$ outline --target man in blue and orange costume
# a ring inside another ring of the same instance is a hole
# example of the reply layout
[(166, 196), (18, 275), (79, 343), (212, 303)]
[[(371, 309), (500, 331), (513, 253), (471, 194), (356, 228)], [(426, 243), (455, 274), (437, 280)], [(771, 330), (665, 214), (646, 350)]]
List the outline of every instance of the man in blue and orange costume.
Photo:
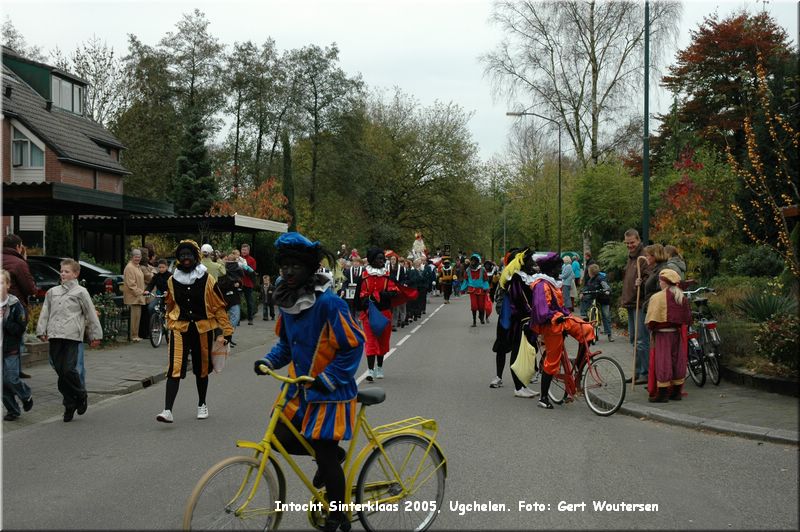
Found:
[(477, 253), (473, 253), (470, 258), (470, 262), (469, 266), (465, 271), (461, 287), (461, 292), (467, 292), (470, 296), (472, 319), (472, 327), (476, 327), (476, 313), (479, 317), (481, 325), (485, 323), (485, 317), (486, 301), (490, 287), (489, 283), (489, 279), (485, 270), (481, 263), (481, 256)]
[(579, 348), (575, 364), (580, 364), (586, 353), (586, 344), (595, 338), (592, 324), (570, 314), (564, 304), (559, 277), (562, 265), (562, 259), (558, 253), (551, 252), (536, 260), (541, 273), (534, 276), (532, 284), (531, 329), (537, 334), (542, 335), (546, 353), (542, 368), (541, 393), (538, 406), (548, 409), (553, 408), (548, 396), (548, 391), (554, 375), (559, 372), (564, 345), (564, 339), (567, 334), (578, 340)]
[[(328, 502), (343, 503), (345, 495), (345, 478), (341, 464), (346, 453), (339, 445), (339, 441), (352, 439), (356, 416), (357, 386), (355, 376), (363, 351), (364, 333), (355, 322), (346, 302), (332, 291), (333, 282), (330, 272), (317, 272), (324, 256), (333, 263), (332, 255), (315, 242), (296, 232), (282, 234), (275, 242), (281, 278), (272, 297), (279, 310), (276, 332), (279, 340), (263, 358), (255, 361), (254, 368), (257, 375), (265, 374), (262, 365), (274, 370), (287, 366), (291, 377), (306, 375), (315, 379), (312, 384), (289, 386), (284, 413), (307, 440), (315, 452), (318, 469), (313, 479), (314, 487), (326, 486)], [(275, 428), (275, 435), (290, 454), (309, 454), (284, 425), (280, 424)], [(344, 512), (330, 512), (323, 531), (350, 530), (350, 524)]]

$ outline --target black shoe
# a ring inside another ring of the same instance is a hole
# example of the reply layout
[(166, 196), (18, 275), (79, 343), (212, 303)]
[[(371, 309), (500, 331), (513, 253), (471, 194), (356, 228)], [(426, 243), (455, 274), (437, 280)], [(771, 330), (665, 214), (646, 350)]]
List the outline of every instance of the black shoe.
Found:
[(638, 377), (635, 382), (636, 385), (647, 385), (648, 383), (648, 378), (645, 376), (641, 377)]
[(333, 514), (328, 516), (325, 523), (322, 528), (322, 532), (336, 532), (339, 530), (343, 532), (349, 532), (351, 529), (351, 523), (347, 519), (343, 512), (336, 512)]
[(484, 324), (485, 322), (483, 318), (481, 318), (480, 321), (481, 324)]
[(88, 407), (88, 396), (85, 396), (82, 400), (78, 406), (76, 411), (78, 415), (83, 415), (86, 411)]
[(230, 340), (229, 343), (231, 347), (235, 347), (237, 344), (232, 340)]
[(475, 327), (477, 326), (475, 322), (474, 321), (471, 325), (471, 327)]
[(392, 331), (397, 331), (397, 328), (393, 326), (392, 329)]
[(26, 412), (30, 411), (33, 406), (33, 400), (32, 395), (27, 401), (23, 401), (23, 410)]
[(72, 421), (75, 412), (75, 408), (70, 407), (66, 407), (63, 416), (63, 420), (64, 422), (68, 422)]
[(263, 318), (262, 321), (269, 321), (269, 319), (267, 318)]
[(20, 378), (23, 378), (28, 379), (32, 376), (20, 370), (19, 375)]
[(17, 420), (19, 416), (15, 414), (11, 413), (9, 413), (5, 415), (3, 419), (6, 421), (13, 421)]
[(554, 408), (549, 399), (549, 398), (545, 397), (541, 397), (538, 402), (537, 406), (541, 408), (548, 409), (552, 409)]
[(626, 378), (624, 382), (626, 384), (630, 384), (632, 382), (632, 378)]
[(248, 325), (252, 325), (254, 324), (252, 320), (248, 320)]

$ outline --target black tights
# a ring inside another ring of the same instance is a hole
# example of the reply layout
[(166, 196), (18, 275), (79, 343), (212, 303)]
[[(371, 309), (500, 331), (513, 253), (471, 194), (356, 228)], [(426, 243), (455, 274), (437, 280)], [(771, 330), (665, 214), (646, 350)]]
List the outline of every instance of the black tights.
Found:
[(384, 358), (384, 355), (377, 355), (373, 356), (367, 356), (368, 367), (370, 370), (374, 369), (375, 365), (375, 359), (377, 359), (378, 367), (382, 367)]
[[(322, 475), (322, 479), (326, 489), (328, 501), (336, 501), (340, 503), (344, 501), (345, 489), (345, 478), (341, 463), (345, 453), (344, 449), (340, 448), (337, 440), (307, 440), (315, 452), (317, 465)], [(308, 455), (307, 451), (286, 426), (279, 423), (275, 429), (274, 435), (291, 455)]]
[[(172, 409), (179, 390), (180, 378), (167, 377), (165, 409), (172, 410)], [(203, 378), (198, 375), (195, 375), (198, 394), (198, 406), (205, 405), (208, 386), (208, 377)]]

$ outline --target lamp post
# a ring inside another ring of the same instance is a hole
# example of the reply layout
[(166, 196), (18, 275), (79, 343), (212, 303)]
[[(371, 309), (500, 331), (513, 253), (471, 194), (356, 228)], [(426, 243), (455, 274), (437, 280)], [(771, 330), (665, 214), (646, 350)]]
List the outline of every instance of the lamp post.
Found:
[(553, 119), (533, 112), (524, 111), (522, 112), (506, 112), (506, 116), (513, 116), (517, 117), (524, 116), (533, 116), (550, 122), (556, 125), (558, 129), (558, 193), (557, 212), (558, 224), (557, 241), (558, 253), (561, 254), (562, 234), (562, 219), (561, 215), (562, 199), (562, 188), (561, 183), (562, 179), (561, 146), (561, 123)]

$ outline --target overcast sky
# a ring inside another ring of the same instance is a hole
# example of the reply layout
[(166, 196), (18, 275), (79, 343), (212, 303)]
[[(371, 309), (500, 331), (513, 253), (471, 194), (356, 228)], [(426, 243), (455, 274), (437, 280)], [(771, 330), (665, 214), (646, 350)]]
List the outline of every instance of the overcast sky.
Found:
[[(474, 115), (469, 125), (484, 160), (504, 150), (512, 118), (506, 117), (506, 101), (494, 101), (478, 57), (495, 48), (500, 39), (499, 33), (489, 22), (492, 0), (247, 0), (220, 2), (204, 2), (179, 0), (141, 1), (117, 0), (77, 1), (3, 0), (0, 5), (3, 21), (7, 14), (29, 45), (39, 46), (46, 54), (56, 46), (67, 53), (94, 34), (105, 41), (121, 55), (127, 53), (127, 34), (133, 33), (144, 43), (153, 45), (175, 27), (182, 14), (196, 7), (205, 13), (210, 23), (210, 32), (229, 47), (236, 41), (262, 42), (272, 36), (280, 51), (315, 44), (325, 47), (333, 42), (338, 43), (342, 68), (351, 75), (359, 72), (370, 87), (390, 89), (397, 86), (427, 106), (437, 100), (456, 103)], [(750, 0), (732, 1), (685, 1), (677, 51), (690, 43), (690, 31), (695, 30), (705, 17), (717, 11), (721, 18), (743, 8), (753, 12), (763, 9), (765, 2)], [(787, 31), (796, 47), (798, 31), (797, 2), (783, 0), (769, 0), (765, 7)], [(652, 87), (651, 110), (657, 111), (670, 102), (657, 87)], [(667, 58), (671, 64), (675, 55), (674, 50)]]

